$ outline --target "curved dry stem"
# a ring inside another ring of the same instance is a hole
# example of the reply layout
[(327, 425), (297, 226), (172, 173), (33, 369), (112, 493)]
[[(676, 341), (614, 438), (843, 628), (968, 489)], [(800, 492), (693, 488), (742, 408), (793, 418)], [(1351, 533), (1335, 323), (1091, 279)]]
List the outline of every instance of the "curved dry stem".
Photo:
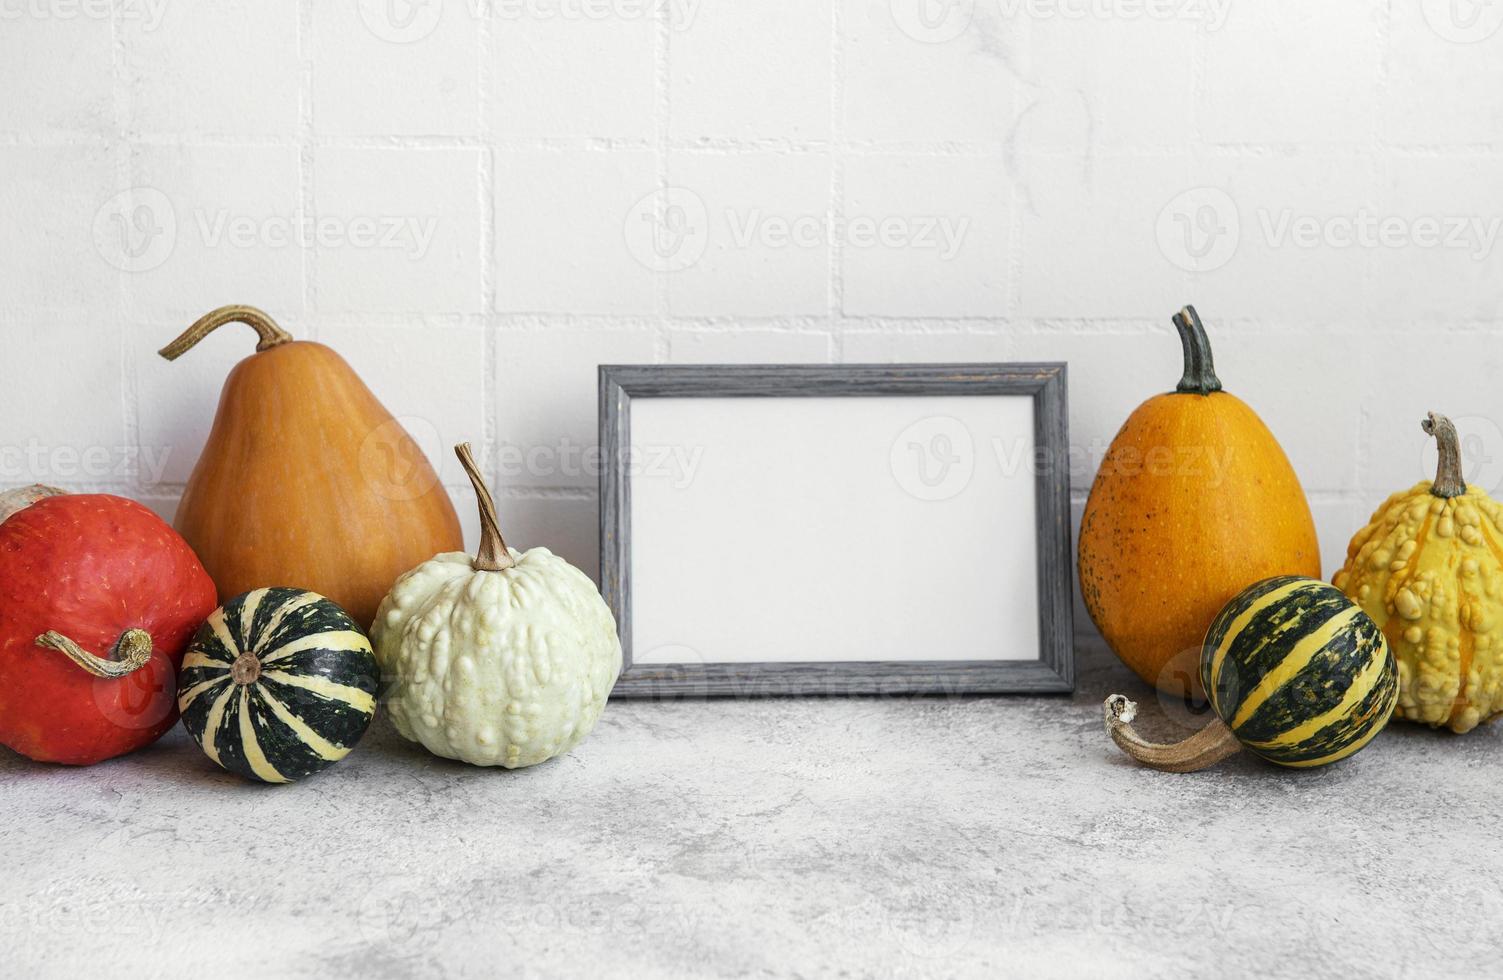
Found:
[(456, 447), (456, 453), (475, 490), (480, 513), (482, 535), (479, 550), (472, 566), (478, 571), (499, 571), (515, 566), (500, 530), (494, 500), (475, 462), (470, 444), (462, 443)]
[(151, 635), (143, 629), (131, 629), (124, 632), (112, 647), (107, 657), (101, 657), (85, 651), (73, 640), (55, 631), (49, 631), (36, 638), (35, 643), (39, 646), (62, 653), (83, 669), (94, 676), (106, 679), (116, 679), (127, 676), (144, 666), (150, 659), (153, 647)]
[(256, 330), (259, 340), (255, 351), (260, 352), (292, 341), (293, 337), (282, 328), (266, 313), (254, 307), (239, 304), (221, 307), (206, 314), (193, 324), (171, 343), (159, 351), (159, 355), (172, 362), (183, 355), (219, 327), (231, 322), (242, 322)]
[(1184, 741), (1172, 744), (1153, 743), (1142, 738), (1130, 725), (1136, 716), (1137, 704), (1122, 695), (1113, 694), (1103, 704), (1104, 719), (1108, 734), (1122, 751), (1143, 765), (1166, 772), (1192, 772), (1212, 766), (1240, 750), (1241, 746), (1229, 728), (1218, 719), (1214, 719), (1205, 727)]
[(1430, 492), (1437, 497), (1450, 498), (1464, 495), (1467, 489), (1462, 476), (1462, 463), (1460, 453), (1459, 436), (1452, 422), (1445, 416), (1430, 412), (1421, 425), (1423, 430), (1436, 439), (1438, 454), (1437, 474), (1432, 484)]

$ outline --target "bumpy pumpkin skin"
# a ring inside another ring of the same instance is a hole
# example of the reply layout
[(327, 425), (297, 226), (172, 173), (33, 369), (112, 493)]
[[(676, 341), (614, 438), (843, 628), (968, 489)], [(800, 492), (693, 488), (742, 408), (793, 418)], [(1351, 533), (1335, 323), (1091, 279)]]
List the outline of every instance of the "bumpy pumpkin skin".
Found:
[(1399, 663), (1400, 693), (1397, 713), (1401, 718), (1463, 733), (1503, 712), (1503, 506), (1473, 486), (1457, 497), (1443, 498), (1431, 494), (1432, 482), (1425, 481), (1389, 497), (1350, 542), (1346, 563), (1332, 582), (1366, 611), (1383, 631)]
[(345, 609), (363, 627), (370, 624), (382, 598), (399, 575), (436, 553), (463, 548), (462, 529), (447, 493), (419, 448), (338, 353), (315, 342), (293, 341), (254, 354), (239, 363), (227, 379), (209, 438), (182, 497), (174, 525), (195, 549), (217, 585), (221, 600), (272, 584), (283, 584), (323, 594)]
[(440, 756), (483, 766), (525, 767), (568, 752), (588, 735), (596, 723), (623, 664), (613, 616), (588, 576), (542, 547), (523, 552), (507, 549), (514, 565), (501, 571), (476, 570), (473, 557), (463, 553), (442, 554), (403, 575), (381, 606), (371, 637), (386, 689), (386, 706), (399, 733)]
[(1114, 652), (1145, 681), (1172, 695), (1203, 697), (1199, 666), (1202, 639), (1219, 610), (1251, 582), (1282, 575), (1320, 578), (1320, 558), (1314, 522), (1296, 474), (1271, 432), (1247, 405), (1231, 393), (1216, 391), (1206, 394), (1174, 392), (1153, 397), (1132, 413), (1111, 445), (1097, 475), (1083, 517), (1079, 541), (1079, 579), (1087, 610)]

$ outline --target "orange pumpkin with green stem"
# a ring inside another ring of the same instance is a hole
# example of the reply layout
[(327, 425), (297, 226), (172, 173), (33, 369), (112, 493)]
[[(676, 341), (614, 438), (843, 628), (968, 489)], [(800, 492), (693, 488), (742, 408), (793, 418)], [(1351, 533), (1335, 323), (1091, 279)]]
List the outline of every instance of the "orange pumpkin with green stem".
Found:
[(1175, 391), (1148, 399), (1127, 419), (1102, 461), (1085, 509), (1079, 539), (1079, 579), (1087, 610), (1114, 652), (1143, 679), (1169, 694), (1203, 697), (1199, 671), (1201, 643), (1218, 610), (1250, 583), (1280, 575), (1320, 578), (1320, 558), (1313, 519), (1295, 472), (1271, 432), (1247, 404), (1224, 390), (1215, 373), (1209, 340), (1193, 306), (1173, 317), (1183, 347), (1184, 371)]

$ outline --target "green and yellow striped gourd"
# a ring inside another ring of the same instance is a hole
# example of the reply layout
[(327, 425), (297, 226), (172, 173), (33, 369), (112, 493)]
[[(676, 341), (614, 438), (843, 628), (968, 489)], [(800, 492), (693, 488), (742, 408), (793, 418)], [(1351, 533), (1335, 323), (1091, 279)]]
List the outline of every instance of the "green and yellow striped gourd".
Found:
[(257, 589), (232, 599), (212, 614), (196, 635), (185, 656), (178, 686), (178, 702), (185, 726), (213, 762), (246, 778), (271, 783), (286, 783), (320, 771), (344, 758), (364, 734), (374, 715), (379, 671), (367, 637), (344, 610), (319, 594), (290, 588)]
[(1118, 694), (1106, 703), (1107, 726), (1117, 744), (1140, 762), (1169, 771), (1189, 771), (1207, 766), (1242, 748), (1280, 765), (1302, 769), (1337, 762), (1364, 747), (1386, 724), (1398, 700), (1397, 665), (1380, 628), (1355, 604), (1331, 584), (1298, 576), (1281, 576), (1257, 582), (1234, 597), (1213, 620), (1202, 645), (1201, 678), (1217, 720), (1179, 745), (1154, 745), (1139, 738), (1129, 727), (1136, 707)]

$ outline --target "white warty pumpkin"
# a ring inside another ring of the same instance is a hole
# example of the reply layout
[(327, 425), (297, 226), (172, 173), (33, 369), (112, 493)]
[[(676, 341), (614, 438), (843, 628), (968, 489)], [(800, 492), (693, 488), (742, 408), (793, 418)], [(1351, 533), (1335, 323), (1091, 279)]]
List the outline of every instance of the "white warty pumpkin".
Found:
[(399, 733), (437, 755), (483, 766), (523, 767), (540, 763), (571, 750), (593, 730), (622, 666), (622, 650), (611, 613), (589, 577), (544, 547), (521, 552), (506, 547), (497, 527), (494, 504), (465, 444), (457, 450), (476, 488), (482, 516), (482, 541), (478, 557), (457, 553), (439, 555), (402, 576), (381, 605), (370, 637), (386, 686), (385, 706)]

